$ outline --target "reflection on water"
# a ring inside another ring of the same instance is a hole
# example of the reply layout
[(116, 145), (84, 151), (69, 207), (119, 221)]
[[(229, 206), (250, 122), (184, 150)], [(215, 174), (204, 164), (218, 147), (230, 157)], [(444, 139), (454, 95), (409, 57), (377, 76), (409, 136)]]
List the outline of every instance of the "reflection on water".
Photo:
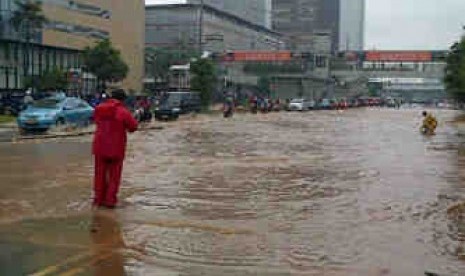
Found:
[(93, 275), (97, 276), (110, 275), (118, 276), (121, 275), (125, 275), (124, 266), (124, 259), (121, 251), (124, 249), (124, 243), (119, 223), (114, 212), (95, 211), (92, 218), (91, 233), (93, 256), (92, 264), (93, 266)]
[[(262, 275), (422, 275), (427, 271), (448, 275), (464, 275), (465, 230), (459, 204), (465, 201), (465, 157), (462, 142), (451, 125), (444, 123), (457, 115), (451, 111), (437, 111), (441, 124), (435, 137), (424, 137), (417, 133), (421, 115), (419, 110), (360, 109), (345, 112), (327, 111), (318, 112), (241, 115), (226, 121), (219, 118), (198, 118), (192, 121), (169, 124), (164, 131), (138, 133), (131, 137), (121, 196), (125, 207), (115, 212), (93, 212), (88, 248), (90, 253), (79, 269), (91, 275), (122, 275)], [(5, 192), (0, 194), (0, 219), (5, 221), (16, 218), (43, 217), (88, 212), (92, 170), (88, 140), (76, 142), (14, 145), (0, 154), (0, 184)], [(8, 224), (23, 229), (28, 229), (28, 225)]]

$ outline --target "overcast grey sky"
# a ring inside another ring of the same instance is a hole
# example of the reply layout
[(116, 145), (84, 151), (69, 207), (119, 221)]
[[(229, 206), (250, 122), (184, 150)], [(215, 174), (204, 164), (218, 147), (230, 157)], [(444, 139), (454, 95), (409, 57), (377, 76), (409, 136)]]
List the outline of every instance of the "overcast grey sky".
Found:
[[(461, 35), (462, 31), (461, 26), (465, 24), (465, 0), (366, 0), (367, 4), (365, 44), (365, 48), (370, 49), (376, 48), (385, 50), (392, 49), (403, 49), (407, 50), (424, 49), (447, 49), (449, 45)], [(146, 0), (146, 3), (152, 4), (157, 3), (171, 3), (182, 2), (182, 0)]]

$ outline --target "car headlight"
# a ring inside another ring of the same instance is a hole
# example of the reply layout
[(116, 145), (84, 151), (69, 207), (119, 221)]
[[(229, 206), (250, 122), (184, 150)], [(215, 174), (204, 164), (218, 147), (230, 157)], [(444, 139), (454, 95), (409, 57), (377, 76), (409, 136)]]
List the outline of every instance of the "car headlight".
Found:
[(180, 112), (180, 108), (173, 108), (172, 111), (175, 112)]

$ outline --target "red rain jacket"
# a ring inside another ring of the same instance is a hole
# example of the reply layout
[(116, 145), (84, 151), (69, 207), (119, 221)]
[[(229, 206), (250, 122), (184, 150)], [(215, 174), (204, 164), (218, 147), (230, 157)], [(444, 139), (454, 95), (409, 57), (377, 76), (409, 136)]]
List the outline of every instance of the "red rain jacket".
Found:
[(97, 128), (94, 135), (93, 148), (93, 154), (98, 157), (118, 159), (124, 159), (125, 155), (127, 138), (127, 132), (133, 132), (137, 130), (138, 124), (136, 120), (133, 117), (128, 109), (124, 107), (123, 103), (115, 99), (111, 99), (101, 104), (96, 107), (94, 113), (94, 119)]

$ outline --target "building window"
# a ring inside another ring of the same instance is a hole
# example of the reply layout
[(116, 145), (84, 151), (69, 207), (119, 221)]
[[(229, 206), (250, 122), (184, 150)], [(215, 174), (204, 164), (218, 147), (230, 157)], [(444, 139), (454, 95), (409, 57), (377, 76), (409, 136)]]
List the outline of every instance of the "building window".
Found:
[(8, 62), (10, 60), (11, 56), (11, 44), (9, 43), (5, 43), (5, 58)]
[(18, 68), (14, 68), (14, 88), (16, 89), (20, 88), (19, 85), (19, 79)]
[(38, 51), (38, 59), (39, 63), (38, 65), (39, 69), (37, 70), (39, 70), (39, 74), (41, 75), (43, 71), (43, 51), (44, 50), (40, 49)]
[(78, 1), (72, 0), (44, 0), (45, 3), (51, 4), (63, 7), (67, 9), (79, 12), (85, 14), (100, 17), (106, 19), (110, 19), (111, 17), (111, 12), (100, 7), (88, 4), (82, 3)]
[(82, 36), (99, 39), (108, 39), (110, 35), (109, 36), (109, 32), (97, 29), (90, 27), (78, 25), (74, 25), (62, 22), (52, 21), (47, 24), (47, 28), (50, 29), (62, 32), (70, 33), (75, 35)]
[(52, 53), (52, 64), (53, 66), (51, 67), (57, 67), (57, 54), (56, 50), (53, 50)]
[(14, 54), (14, 60), (15, 62), (19, 61), (19, 50), (20, 52), (19, 47), (20, 47), (19, 44), (15, 44), (14, 47), (14, 51), (13, 56)]

